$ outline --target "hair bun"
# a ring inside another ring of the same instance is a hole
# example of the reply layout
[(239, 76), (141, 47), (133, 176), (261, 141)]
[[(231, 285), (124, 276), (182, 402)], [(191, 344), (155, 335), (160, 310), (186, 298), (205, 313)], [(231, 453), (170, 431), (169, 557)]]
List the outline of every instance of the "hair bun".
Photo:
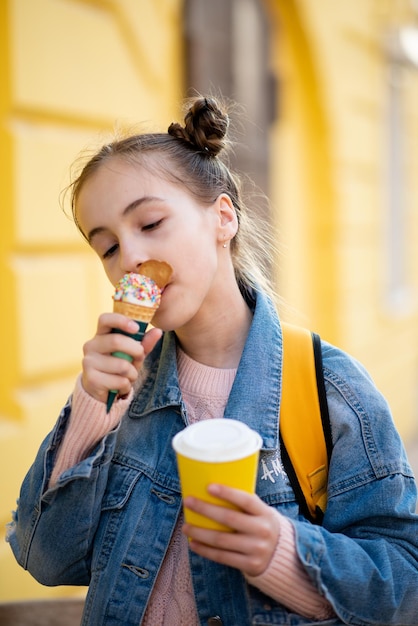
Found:
[(215, 156), (226, 147), (227, 143), (226, 137), (229, 125), (229, 118), (226, 112), (222, 111), (216, 100), (210, 97), (201, 97), (194, 100), (189, 109), (184, 119), (184, 128), (178, 123), (172, 123), (168, 129), (168, 133), (172, 136), (182, 140), (190, 145), (193, 149), (204, 152), (209, 156)]

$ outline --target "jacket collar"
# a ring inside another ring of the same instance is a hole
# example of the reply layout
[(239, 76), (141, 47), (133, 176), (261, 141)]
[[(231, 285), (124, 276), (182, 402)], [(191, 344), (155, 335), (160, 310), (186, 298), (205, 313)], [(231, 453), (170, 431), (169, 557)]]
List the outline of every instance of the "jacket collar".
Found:
[[(273, 303), (265, 294), (259, 292), (253, 294), (255, 305), (253, 319), (234, 382), (225, 411), (225, 418), (241, 420), (260, 434), (263, 440), (263, 449), (268, 450), (278, 448), (278, 433), (281, 387), (282, 335), (277, 312)], [(148, 374), (143, 386), (132, 402), (129, 412), (130, 417), (139, 418), (143, 415), (168, 407), (177, 407), (179, 411), (182, 405), (181, 393), (179, 388), (176, 359), (176, 339), (173, 331), (165, 334), (159, 344), (147, 358), (146, 363)]]

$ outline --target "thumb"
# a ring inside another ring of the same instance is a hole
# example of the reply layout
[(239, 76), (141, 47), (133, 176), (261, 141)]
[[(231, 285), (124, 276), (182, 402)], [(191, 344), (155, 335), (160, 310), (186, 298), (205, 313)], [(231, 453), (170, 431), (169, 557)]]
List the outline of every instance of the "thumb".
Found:
[(145, 334), (141, 342), (143, 347), (145, 356), (152, 351), (156, 344), (160, 339), (163, 333), (161, 329), (153, 328)]

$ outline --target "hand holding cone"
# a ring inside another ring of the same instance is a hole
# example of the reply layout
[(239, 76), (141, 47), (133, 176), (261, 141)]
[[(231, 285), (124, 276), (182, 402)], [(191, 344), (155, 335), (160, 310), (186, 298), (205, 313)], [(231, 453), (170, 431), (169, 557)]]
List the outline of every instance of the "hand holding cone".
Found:
[[(124, 334), (133, 338), (138, 341), (142, 340), (148, 325), (151, 321), (160, 304), (162, 291), (170, 279), (172, 272), (171, 266), (163, 261), (149, 260), (139, 266), (139, 273), (129, 273), (124, 275), (117, 285), (115, 290), (113, 310), (135, 320), (139, 325), (139, 332), (132, 334), (127, 333), (113, 328), (112, 332)], [(108, 413), (119, 391), (110, 389), (107, 401), (107, 411)], [(116, 352), (112, 355), (132, 361), (130, 356), (122, 352)]]

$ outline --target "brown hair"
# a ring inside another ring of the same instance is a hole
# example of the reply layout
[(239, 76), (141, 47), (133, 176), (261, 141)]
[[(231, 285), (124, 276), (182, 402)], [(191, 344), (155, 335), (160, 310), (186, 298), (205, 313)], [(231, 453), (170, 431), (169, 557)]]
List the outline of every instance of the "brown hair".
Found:
[(250, 219), (242, 195), (242, 182), (240, 177), (230, 169), (227, 153), (231, 143), (228, 138), (229, 117), (225, 108), (212, 97), (198, 97), (189, 101), (183, 127), (178, 123), (171, 123), (167, 133), (147, 133), (130, 135), (105, 145), (86, 163), (70, 185), (72, 213), (75, 223), (84, 237), (77, 221), (76, 206), (79, 193), (86, 180), (106, 162), (116, 157), (132, 163), (159, 169), (167, 179), (186, 187), (192, 196), (204, 204), (212, 204), (221, 193), (229, 194), (236, 211), (239, 225), (238, 231), (231, 243), (231, 253), (237, 280), (242, 287), (262, 288), (274, 296), (268, 275), (270, 265), (271, 236), (264, 220), (253, 211)]

